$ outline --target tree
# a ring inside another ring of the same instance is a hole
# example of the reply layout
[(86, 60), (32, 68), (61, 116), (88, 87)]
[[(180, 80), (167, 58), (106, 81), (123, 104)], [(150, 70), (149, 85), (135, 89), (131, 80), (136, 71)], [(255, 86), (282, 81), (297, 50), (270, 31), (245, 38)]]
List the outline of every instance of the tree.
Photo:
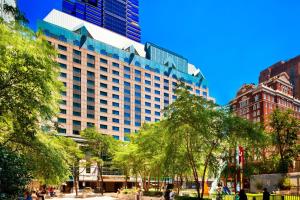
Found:
[(14, 152), (2, 146), (0, 146), (0, 199), (5, 200), (17, 199), (18, 195), (22, 193), (25, 188), (25, 187), (31, 179), (31, 172), (27, 166), (23, 164), (23, 165), (20, 163), (26, 163), (24, 157), (20, 156)]
[(105, 135), (99, 132), (93, 127), (92, 128), (88, 128), (84, 130), (80, 133), (81, 135), (86, 141), (85, 145), (83, 147), (85, 154), (89, 156), (88, 158), (87, 156), (87, 161), (92, 163), (96, 163), (97, 167), (97, 176), (98, 190), (99, 188), (102, 195), (103, 195), (104, 186), (103, 181), (103, 172), (104, 158), (109, 158), (112, 154), (112, 152), (114, 140), (111, 136)]
[(294, 112), (291, 110), (285, 110), (275, 109), (271, 115), (270, 118), (271, 135), (273, 136), (273, 143), (276, 148), (280, 158), (279, 168), (280, 172), (287, 172), (289, 167), (294, 159), (299, 155), (300, 151), (300, 147), (297, 141), (297, 136), (300, 131), (300, 121), (294, 116)]

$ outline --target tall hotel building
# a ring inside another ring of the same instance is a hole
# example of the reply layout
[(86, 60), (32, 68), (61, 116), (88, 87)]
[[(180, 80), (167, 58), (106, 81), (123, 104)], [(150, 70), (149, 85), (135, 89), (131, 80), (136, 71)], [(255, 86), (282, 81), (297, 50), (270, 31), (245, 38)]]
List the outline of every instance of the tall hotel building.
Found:
[(113, 31), (129, 38), (138, 42), (140, 42), (141, 36), (141, 31), (139, 25), (139, 4), (138, 0), (63, 0), (62, 8), (63, 12), (77, 17), (91, 23), (105, 28)]
[(62, 95), (61, 111), (58, 120), (60, 133), (71, 137), (80, 139), (79, 132), (87, 127), (94, 126), (103, 133), (108, 134), (119, 140), (128, 140), (127, 134), (137, 131), (144, 122), (155, 122), (162, 118), (161, 110), (175, 100), (174, 90), (177, 83), (181, 81), (191, 87), (190, 92), (214, 101), (210, 96), (206, 81), (200, 70), (188, 62), (186, 58), (151, 43), (142, 44), (94, 24), (57, 10), (52, 10), (43, 20), (38, 22), (38, 26), (45, 34), (48, 41), (59, 51), (57, 61), (61, 67), (60, 80), (64, 83), (66, 90)]

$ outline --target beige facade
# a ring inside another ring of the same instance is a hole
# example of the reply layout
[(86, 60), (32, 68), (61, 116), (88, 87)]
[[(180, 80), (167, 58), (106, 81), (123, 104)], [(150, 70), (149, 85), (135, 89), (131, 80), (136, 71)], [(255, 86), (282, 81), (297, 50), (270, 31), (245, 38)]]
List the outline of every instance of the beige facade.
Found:
[[(131, 65), (114, 58), (99, 54), (77, 46), (49, 37), (48, 40), (58, 51), (59, 55), (57, 60), (61, 67), (61, 73), (60, 80), (66, 85), (66, 92), (62, 94), (61, 112), (58, 119), (60, 126), (60, 133), (68, 136), (79, 137), (79, 131), (84, 129), (90, 125), (93, 125), (103, 133), (111, 135), (123, 141), (126, 134), (137, 130), (145, 121), (152, 122), (162, 119), (162, 115), (161, 110), (176, 99), (174, 93), (175, 85), (178, 81), (174, 78), (165, 76), (143, 68)], [(209, 95), (208, 88), (202, 88), (187, 84), (192, 88), (191, 93), (203, 96), (209, 100), (213, 100)], [(124, 115), (125, 112), (130, 113), (130, 117)], [(130, 105), (130, 108), (124, 108), (124, 105)], [(139, 118), (142, 120), (136, 120), (136, 116)], [(125, 90), (130, 91), (128, 95)], [(130, 103), (127, 99), (130, 98)]]

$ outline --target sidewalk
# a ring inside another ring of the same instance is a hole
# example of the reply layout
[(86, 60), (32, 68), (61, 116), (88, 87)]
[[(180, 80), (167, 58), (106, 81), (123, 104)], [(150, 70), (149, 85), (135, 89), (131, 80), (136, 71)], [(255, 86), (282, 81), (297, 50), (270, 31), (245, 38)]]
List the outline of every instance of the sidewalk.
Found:
[(82, 199), (82, 194), (79, 194), (79, 197), (75, 197), (75, 194), (65, 194), (61, 197), (59, 197), (49, 198), (52, 200), (71, 200), (78, 199), (95, 200), (115, 200), (117, 199), (109, 196), (103, 195), (105, 196), (93, 194), (91, 195), (87, 195), (87, 197), (83, 198)]

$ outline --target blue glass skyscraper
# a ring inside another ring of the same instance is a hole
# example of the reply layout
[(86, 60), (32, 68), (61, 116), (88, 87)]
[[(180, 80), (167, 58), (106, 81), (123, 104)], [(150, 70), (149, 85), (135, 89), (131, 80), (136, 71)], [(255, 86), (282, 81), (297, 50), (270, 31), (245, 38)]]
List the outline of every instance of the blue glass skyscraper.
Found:
[(63, 12), (64, 12), (79, 18), (94, 24), (100, 26), (127, 37), (140, 43), (141, 37), (141, 31), (139, 25), (139, 4), (138, 0), (63, 0), (62, 8)]

